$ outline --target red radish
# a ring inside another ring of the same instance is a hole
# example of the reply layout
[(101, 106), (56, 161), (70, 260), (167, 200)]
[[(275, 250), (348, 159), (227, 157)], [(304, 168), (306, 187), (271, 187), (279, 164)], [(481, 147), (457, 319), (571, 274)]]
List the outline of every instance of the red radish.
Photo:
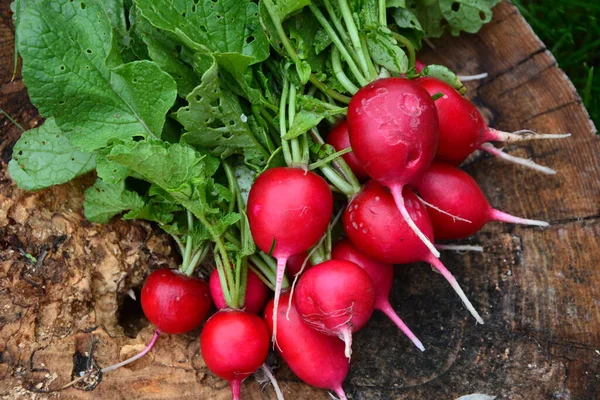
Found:
[(402, 78), (388, 78), (375, 81), (359, 90), (352, 98), (349, 104), (347, 116), (351, 146), (357, 158), (371, 177), (390, 189), (399, 211), (408, 225), (426, 245), (435, 256), (439, 258), (439, 254), (428, 237), (422, 233), (414, 222), (410, 219), (402, 194), (403, 187), (420, 178), (434, 159), (438, 142), (438, 121), (436, 107), (430, 94), (414, 81)]
[(296, 307), (303, 320), (315, 330), (331, 336), (337, 336), (345, 342), (345, 357), (351, 358), (352, 333), (362, 328), (368, 321), (373, 311), (375, 300), (375, 291), (369, 275), (361, 268), (354, 263), (344, 260), (329, 260), (314, 266), (303, 274), (300, 278), (293, 298)]
[[(352, 200), (345, 211), (343, 217), (343, 223), (346, 234), (350, 240), (359, 250), (378, 261), (395, 264), (405, 264), (422, 261), (430, 263), (436, 270), (442, 274), (459, 296), (466, 307), (479, 323), (483, 324), (483, 321), (462, 290), (454, 277), (447, 269), (428, 249), (407, 225), (395, 206), (395, 201), (389, 190), (371, 179)], [(405, 189), (403, 193), (408, 212), (415, 223), (428, 238), (433, 238), (433, 228), (429, 217), (424, 207), (414, 193), (409, 189)]]
[(375, 301), (374, 308), (381, 311), (387, 315), (415, 345), (418, 348), (422, 351), (426, 350), (421, 342), (405, 324), (392, 307), (389, 301), (389, 295), (393, 281), (394, 269), (392, 264), (379, 262), (372, 259), (358, 250), (351, 242), (346, 239), (342, 239), (332, 248), (332, 259), (351, 261), (367, 272), (372, 281), (375, 292)]
[(421, 61), (417, 59), (415, 61), (415, 69), (417, 73), (421, 73), (426, 66), (427, 68), (427, 64), (426, 64)]
[(541, 226), (548, 226), (548, 222), (519, 218), (492, 208), (485, 197), (475, 180), (462, 170), (449, 164), (435, 161), (420, 181), (415, 183), (415, 187), (421, 198), (428, 206), (427, 211), (431, 219), (436, 239), (458, 239), (470, 236), (479, 231), (486, 223), (494, 221)]
[[(459, 166), (473, 151), (480, 149), (488, 151), (490, 146), (481, 147), (485, 142), (494, 141), (513, 142), (532, 139), (550, 139), (567, 137), (571, 135), (545, 135), (526, 130), (510, 133), (501, 131), (488, 127), (479, 111), (470, 101), (460, 95), (456, 90), (446, 83), (433, 77), (421, 77), (416, 81), (431, 94), (442, 93), (444, 96), (435, 101), (439, 119), (439, 144), (435, 158)], [(544, 166), (542, 172), (549, 172)]]
[(151, 273), (146, 280), (141, 293), (141, 305), (144, 313), (150, 322), (156, 326), (160, 331), (171, 334), (179, 334), (188, 332), (199, 326), (206, 317), (211, 307), (210, 291), (207, 283), (199, 279), (188, 276), (171, 269), (160, 269)]
[[(336, 124), (331, 130), (326, 138), (326, 142), (335, 148), (336, 151), (340, 151), (345, 149), (351, 147), (348, 130), (348, 122), (344, 119)], [(363, 182), (367, 180), (369, 176), (352, 151), (341, 156), (348, 165), (359, 181)]]
[(216, 375), (230, 383), (233, 400), (238, 400), (240, 396), (241, 382), (246, 378), (256, 372), (265, 361), (269, 350), (269, 335), (267, 327), (262, 319), (254, 314), (239, 310), (225, 309), (216, 313), (207, 321), (202, 330), (200, 338), (201, 354), (208, 368)]
[[(292, 256), (304, 252), (317, 243), (326, 231), (333, 209), (333, 197), (330, 189), (326, 181), (314, 173), (296, 168), (286, 167), (276, 167), (265, 171), (256, 180), (250, 190), (247, 205), (249, 223), (252, 235), (258, 247), (266, 253), (272, 254), (277, 260), (277, 269), (275, 293), (275, 304), (278, 305), (287, 260)], [(276, 336), (277, 314), (274, 314), (274, 339)]]
[[(252, 270), (248, 269), (245, 303), (243, 309), (248, 312), (255, 314), (260, 313), (263, 309), (269, 294), (269, 289), (262, 281)], [(227, 307), (217, 269), (214, 269), (210, 276), (209, 283), (211, 296), (216, 307), (219, 310)]]
[[(344, 344), (337, 338), (325, 335), (312, 329), (302, 320), (293, 303), (289, 301), (289, 293), (283, 293), (278, 310), (281, 317), (277, 333), (278, 350), (286, 363), (298, 378), (311, 386), (334, 391), (341, 399), (345, 400), (346, 396), (342, 388), (342, 384), (349, 370), (349, 363), (344, 354)], [(274, 301), (270, 300), (265, 309), (264, 317), (270, 332), (273, 332), (273, 323)]]
[(303, 252), (289, 257), (287, 264), (287, 271), (290, 277), (295, 277), (302, 269), (304, 264), (304, 270), (308, 269), (313, 266), (309, 258), (307, 260), (308, 254), (307, 252)]

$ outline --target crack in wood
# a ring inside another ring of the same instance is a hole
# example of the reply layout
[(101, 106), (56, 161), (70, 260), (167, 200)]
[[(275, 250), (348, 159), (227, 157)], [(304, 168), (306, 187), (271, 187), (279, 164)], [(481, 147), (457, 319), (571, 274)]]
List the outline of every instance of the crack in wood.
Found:
[(571, 105), (577, 104), (581, 105), (582, 103), (581, 99), (577, 97), (577, 99), (569, 101), (552, 108), (533, 115), (521, 121), (522, 124), (524, 125), (528, 122), (536, 118), (553, 113)]

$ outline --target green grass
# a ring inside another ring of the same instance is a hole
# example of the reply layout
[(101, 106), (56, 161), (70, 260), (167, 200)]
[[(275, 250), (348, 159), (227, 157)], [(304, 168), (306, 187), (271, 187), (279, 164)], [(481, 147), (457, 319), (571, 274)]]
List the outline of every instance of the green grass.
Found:
[(596, 126), (600, 128), (600, 28), (598, 24), (600, 17), (600, 2), (596, 0), (575, 0), (561, 1), (539, 0), (513, 0), (513, 2), (556, 58), (560, 67), (565, 71), (577, 89)]

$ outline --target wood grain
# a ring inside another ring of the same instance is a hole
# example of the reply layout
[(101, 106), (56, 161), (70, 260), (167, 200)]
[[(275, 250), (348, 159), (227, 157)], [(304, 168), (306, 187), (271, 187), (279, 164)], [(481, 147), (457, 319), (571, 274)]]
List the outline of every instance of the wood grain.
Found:
[[(600, 206), (600, 144), (593, 125), (574, 88), (545, 47), (512, 5), (505, 2), (496, 7), (493, 21), (476, 34), (434, 41), (435, 49), (425, 49), (420, 56), (424, 61), (442, 63), (463, 74), (488, 72), (489, 78), (468, 84), (469, 95), (493, 127), (509, 131), (525, 128), (552, 133), (572, 132), (572, 138), (508, 145), (505, 151), (556, 168), (558, 175), (546, 176), (508, 164), (481, 153), (464, 167), (477, 179), (493, 206), (520, 216), (551, 221), (552, 227), (545, 229), (490, 224), (480, 234), (463, 242), (483, 244), (485, 252), (481, 254), (445, 253), (442, 258), (455, 275), (487, 323), (476, 327), (446, 283), (424, 263), (398, 268), (391, 298), (393, 306), (423, 341), (428, 351), (420, 354), (381, 314), (376, 314), (366, 328), (356, 335), (351, 371), (343, 387), (353, 399), (452, 399), (471, 393), (487, 393), (501, 399), (600, 399), (600, 252), (598, 247)], [(198, 330), (187, 335), (161, 337), (151, 354), (135, 364), (106, 375), (93, 391), (73, 389), (45, 395), (25, 390), (28, 386), (55, 387), (70, 380), (75, 361), (89, 353), (91, 341), (95, 341), (94, 360), (102, 367), (131, 356), (151, 338), (152, 329), (124, 292), (139, 288), (149, 270), (178, 263), (169, 239), (147, 224), (116, 221), (104, 226), (87, 223), (81, 213), (82, 191), (92, 183), (89, 177), (33, 194), (16, 189), (5, 169), (20, 130), (0, 116), (2, 135), (0, 146), (0, 394), (3, 399), (228, 399), (230, 394), (224, 382), (209, 373), (199, 354)], [(19, 76), (11, 82), (13, 29), (7, 0), (0, 1), (0, 107), (29, 129), (42, 121), (30, 103)], [(276, 374), (288, 399), (329, 399), (325, 392), (300, 383), (286, 367), (280, 364)], [(271, 388), (263, 389), (251, 378), (243, 386), (243, 399), (274, 398)], [(35, 265), (24, 254), (45, 255), (43, 263)]]

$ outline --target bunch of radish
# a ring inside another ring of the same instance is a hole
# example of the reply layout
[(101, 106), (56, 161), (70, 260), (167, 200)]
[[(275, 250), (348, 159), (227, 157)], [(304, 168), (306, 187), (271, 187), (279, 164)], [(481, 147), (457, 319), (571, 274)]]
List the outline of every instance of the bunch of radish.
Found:
[[(234, 288), (228, 285), (227, 274), (240, 268), (213, 269), (208, 283), (184, 272), (194, 270), (206, 254), (195, 258), (194, 268), (155, 271), (148, 277), (142, 290), (141, 303), (147, 317), (156, 327), (156, 333), (145, 350), (130, 359), (102, 370), (108, 372), (139, 358), (151, 349), (160, 333), (177, 334), (186, 333), (200, 326), (214, 304), (217, 310), (204, 324), (200, 337), (201, 353), (207, 366), (213, 373), (229, 382), (233, 399), (239, 399), (242, 381), (260, 369), (269, 376), (280, 399), (282, 395), (265, 361), (271, 345), (300, 379), (313, 386), (333, 391), (342, 399), (346, 398), (342, 385), (349, 368), (352, 351), (352, 335), (367, 324), (374, 310), (384, 312), (419, 350), (425, 351), (425, 346), (395, 312), (388, 299), (395, 269), (413, 262), (427, 262), (447, 280), (478, 323), (485, 323), (452, 274), (439, 260), (435, 240), (455, 240), (475, 235), (487, 222), (497, 221), (547, 227), (547, 222), (519, 218), (492, 208), (474, 180), (457, 166), (486, 141), (514, 138), (487, 127), (476, 108), (447, 83), (432, 77), (408, 78), (392, 77), (376, 80), (360, 89), (349, 102), (346, 118), (341, 118), (331, 126), (325, 141), (337, 151), (329, 163), (315, 162), (321, 174), (310, 171), (304, 155), (290, 155), (289, 165), (269, 168), (257, 176), (250, 188), (246, 206), (249, 229), (260, 252), (248, 257), (241, 286)], [(332, 231), (338, 220), (343, 228), (342, 238)], [(312, 139), (318, 143), (326, 143), (313, 128)], [(456, 121), (471, 121), (460, 129), (456, 129)], [(291, 149), (295, 143), (282, 140)]]
[[(301, 168), (285, 167), (267, 171), (259, 176), (251, 190), (247, 205), (251, 231), (260, 249), (276, 257), (278, 282), (283, 276), (288, 260), (295, 258), (290, 276), (298, 279), (293, 289), (281, 297), (278, 287), (264, 314), (275, 347), (294, 372), (307, 383), (330, 390), (345, 398), (340, 384), (347, 369), (340, 369), (341, 359), (351, 357), (352, 335), (367, 323), (374, 309), (382, 310), (421, 351), (426, 348), (394, 311), (387, 300), (392, 284), (394, 267), (420, 261), (428, 262), (448, 281), (477, 322), (483, 324), (483, 320), (448, 269), (439, 261), (434, 239), (460, 239), (474, 234), (490, 221), (546, 226), (546, 222), (519, 218), (492, 208), (473, 179), (456, 166), (486, 141), (513, 138), (487, 127), (474, 106), (447, 83), (431, 77), (408, 79), (396, 77), (377, 80), (359, 90), (350, 101), (346, 117), (333, 126), (326, 140), (339, 152), (351, 147), (352, 151), (340, 155), (359, 181), (366, 181), (359, 191), (349, 196), (341, 210), (345, 238), (328, 248), (323, 242), (331, 242), (329, 221), (336, 222), (332, 210), (332, 197), (325, 179)], [(466, 143), (463, 148), (457, 147), (456, 157), (450, 158), (440, 150), (440, 143)], [(455, 120), (471, 120), (475, 122), (464, 129), (455, 129)], [(313, 365), (319, 365), (319, 374), (315, 376)], [(443, 93), (436, 100), (431, 96), (436, 93)]]

